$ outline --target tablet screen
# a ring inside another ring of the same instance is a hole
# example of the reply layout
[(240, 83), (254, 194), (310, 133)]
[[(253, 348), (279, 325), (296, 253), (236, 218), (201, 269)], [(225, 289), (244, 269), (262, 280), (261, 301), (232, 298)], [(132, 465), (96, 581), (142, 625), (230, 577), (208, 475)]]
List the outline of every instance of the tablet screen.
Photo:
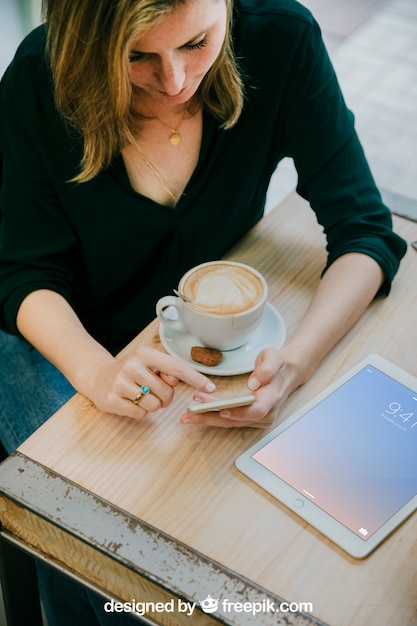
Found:
[(417, 494), (417, 393), (369, 363), (254, 454), (252, 458), (365, 541)]

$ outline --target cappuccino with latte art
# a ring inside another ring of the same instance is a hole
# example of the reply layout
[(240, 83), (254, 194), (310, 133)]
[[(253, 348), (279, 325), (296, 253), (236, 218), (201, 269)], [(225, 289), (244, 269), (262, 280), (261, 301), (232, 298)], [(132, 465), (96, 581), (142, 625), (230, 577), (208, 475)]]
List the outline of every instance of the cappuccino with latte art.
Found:
[[(222, 351), (232, 350), (244, 345), (260, 323), (266, 307), (268, 290), (266, 281), (259, 272), (247, 265), (231, 261), (214, 261), (201, 264), (188, 271), (180, 281), (177, 291), (185, 297), (165, 296), (159, 300), (156, 307), (156, 313), (161, 323), (172, 331), (190, 335), (202, 345)], [(164, 313), (169, 307), (174, 307), (179, 318), (173, 319)]]
[(264, 286), (262, 281), (252, 270), (242, 265), (221, 263), (209, 264), (188, 273), (185, 281), (180, 283), (180, 291), (192, 301), (191, 306), (207, 314), (225, 316), (236, 315), (252, 309), (262, 298), (264, 294)]

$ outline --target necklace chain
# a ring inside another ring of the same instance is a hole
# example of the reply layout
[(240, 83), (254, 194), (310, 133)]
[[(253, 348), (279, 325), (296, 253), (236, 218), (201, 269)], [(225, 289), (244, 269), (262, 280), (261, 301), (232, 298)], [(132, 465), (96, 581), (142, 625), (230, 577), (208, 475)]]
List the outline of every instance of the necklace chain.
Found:
[[(134, 142), (131, 145), (146, 165), (157, 179), (162, 187), (173, 201), (174, 205), (176, 204), (180, 196), (182, 195), (176, 187), (172, 185), (172, 191), (168, 186), (162, 174), (159, 170), (147, 157), (140, 148), (138, 144)], [(171, 145), (175, 146), (181, 143), (182, 139), (179, 129), (182, 123), (185, 119), (189, 119), (195, 116), (198, 112), (198, 108), (193, 111), (186, 110), (179, 121), (176, 129), (173, 128), (158, 117), (154, 116), (155, 119), (171, 131), (171, 133), (168, 140)]]
[(185, 118), (185, 113), (180, 120), (180, 121), (176, 129), (169, 125), (164, 122), (164, 121), (157, 117), (156, 118), (159, 122), (171, 131), (171, 133), (168, 139), (169, 143), (174, 146), (178, 145), (182, 141), (182, 137), (180, 133), (179, 132), (179, 128)]
[(185, 119), (189, 119), (193, 117), (198, 112), (199, 106), (196, 107), (196, 102), (195, 102), (186, 108), (182, 116), (179, 120), (175, 128), (165, 122), (157, 116), (155, 115), (151, 117), (170, 130), (171, 134), (169, 135), (168, 140), (171, 145), (176, 146), (182, 142), (182, 136), (179, 131), (180, 127)]
[(159, 170), (148, 158), (142, 151), (139, 146), (135, 144), (131, 144), (134, 149), (159, 182), (161, 186), (173, 201), (174, 207), (181, 195), (182, 195), (176, 187), (172, 185), (172, 191), (168, 186), (162, 174)]

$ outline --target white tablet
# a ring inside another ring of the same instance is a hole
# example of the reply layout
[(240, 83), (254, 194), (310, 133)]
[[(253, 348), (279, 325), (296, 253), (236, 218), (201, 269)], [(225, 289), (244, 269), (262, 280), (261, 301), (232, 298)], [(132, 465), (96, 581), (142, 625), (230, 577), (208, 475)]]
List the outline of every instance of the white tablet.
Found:
[(354, 557), (364, 558), (417, 508), (417, 379), (378, 355), (370, 355), (294, 415), (276, 428), (236, 459), (236, 467)]

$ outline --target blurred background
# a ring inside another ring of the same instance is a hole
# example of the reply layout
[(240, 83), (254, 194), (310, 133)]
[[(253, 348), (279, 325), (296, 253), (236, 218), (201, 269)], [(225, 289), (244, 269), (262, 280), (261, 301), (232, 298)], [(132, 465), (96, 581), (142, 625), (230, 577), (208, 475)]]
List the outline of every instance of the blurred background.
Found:
[(18, 44), (24, 36), (36, 25), (40, 24), (41, 4), (41, 0), (0, 0), (0, 74), (1, 76), (11, 59)]
[[(417, 220), (417, 160), (416, 156), (417, 134), (417, 0), (301, 0), (313, 12), (323, 31), (323, 35), (348, 105), (355, 114), (356, 126), (376, 181), (386, 202), (394, 212)], [(295, 188), (297, 178), (291, 161), (284, 161), (271, 181), (267, 209), (275, 206), (282, 196)]]

